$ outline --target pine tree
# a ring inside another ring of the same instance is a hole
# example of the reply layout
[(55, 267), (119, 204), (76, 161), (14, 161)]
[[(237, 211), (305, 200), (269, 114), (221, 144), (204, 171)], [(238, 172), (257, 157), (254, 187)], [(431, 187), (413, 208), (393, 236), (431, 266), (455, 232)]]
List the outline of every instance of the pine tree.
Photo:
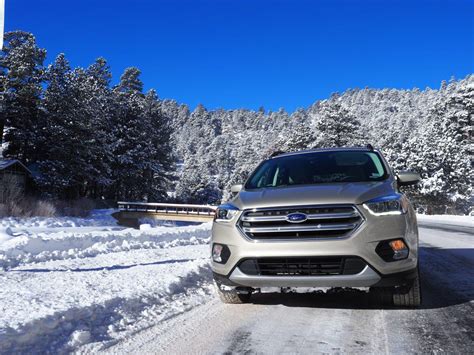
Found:
[(8, 127), (4, 140), (8, 143), (8, 147), (4, 154), (9, 157), (17, 158), (26, 163), (36, 161), (38, 154), (35, 149), (40, 145), (36, 141), (36, 133), (44, 127), (42, 121), (41, 102), (43, 75), (43, 64), (46, 54), (46, 50), (39, 48), (36, 43), (35, 37), (30, 33), (19, 31), (7, 32), (4, 37), (5, 42), (0, 59), (0, 74), (2, 78), (2, 109), (3, 113), (0, 119), (0, 138), (3, 134), (3, 128)]
[(171, 156), (169, 122), (162, 113), (155, 90), (145, 95), (142, 92), (143, 84), (140, 79), (140, 71), (136, 68), (127, 68), (121, 77), (121, 81), (114, 90), (115, 103), (114, 122), (114, 132), (113, 136), (116, 142), (113, 146), (114, 161), (113, 166), (114, 192), (116, 198), (127, 199), (152, 200), (163, 198), (169, 185), (169, 176), (172, 165)]
[(292, 116), (292, 120), (295, 120), (295, 125), (289, 129), (289, 132), (284, 131), (279, 138), (274, 146), (273, 151), (277, 151), (278, 150), (287, 152), (292, 151), (296, 151), (314, 148), (317, 138), (314, 128), (309, 123), (307, 113), (300, 109), (295, 112)]
[(44, 96), (43, 104), (46, 112), (46, 123), (40, 138), (43, 149), (43, 153), (39, 160), (40, 169), (42, 171), (40, 183), (48, 190), (55, 193), (60, 193), (75, 184), (74, 178), (75, 170), (73, 166), (77, 160), (77, 156), (73, 151), (73, 147), (70, 141), (71, 135), (76, 133), (70, 130), (75, 115), (74, 108), (75, 93), (72, 86), (73, 75), (71, 67), (63, 54), (60, 54), (51, 65), (49, 65), (45, 73), (45, 79), (47, 84)]
[(112, 140), (108, 139), (107, 132), (110, 127), (110, 97), (109, 83), (110, 73), (105, 61), (100, 59), (86, 70), (80, 69), (72, 70), (64, 55), (60, 54), (46, 72), (47, 87), (45, 92), (44, 105), (47, 116), (47, 124), (42, 135), (43, 154), (39, 163), (43, 178), (41, 182), (51, 191), (68, 198), (86, 196), (95, 198), (100, 196), (111, 183), (111, 158), (110, 145)]
[(339, 103), (333, 103), (329, 104), (321, 105), (320, 117), (316, 124), (315, 128), (319, 137), (316, 142), (316, 146), (321, 147), (340, 147), (353, 145), (357, 145), (361, 143), (361, 124), (353, 114), (352, 114)]
[(139, 78), (140, 72), (137, 68), (127, 68), (122, 75), (119, 84), (113, 89), (114, 97), (114, 131), (113, 135), (116, 141), (113, 147), (113, 152), (114, 158), (113, 169), (114, 191), (116, 199), (136, 199), (141, 200), (146, 197), (142, 195), (143, 189), (143, 171), (141, 166), (143, 162), (140, 156), (140, 151), (147, 143), (145, 140), (145, 135), (141, 127), (141, 114), (142, 104), (144, 96), (142, 92), (143, 84)]
[(110, 83), (112, 76), (110, 69), (105, 59), (99, 58), (85, 70), (86, 74), (82, 89), (85, 95), (83, 101), (84, 101), (85, 115), (84, 120), (88, 122), (88, 126), (89, 136), (84, 138), (84, 144), (88, 144), (87, 159), (90, 167), (87, 171), (87, 189), (84, 193), (94, 198), (104, 197), (108, 191), (113, 182), (112, 178), (113, 146), (115, 143), (115, 138), (113, 135), (113, 120), (114, 110), (113, 105), (114, 101), (110, 87)]
[(150, 90), (145, 96), (144, 100), (143, 113), (144, 123), (142, 128), (147, 136), (146, 139), (148, 144), (142, 153), (145, 167), (148, 172), (145, 189), (149, 191), (148, 200), (161, 200), (167, 197), (166, 193), (171, 187), (172, 183), (171, 179), (174, 172), (174, 167), (173, 156), (170, 138), (171, 130), (169, 119), (163, 113), (160, 106), (157, 94), (154, 90)]
[(432, 103), (432, 107), (429, 112), (430, 120), (424, 130), (419, 134), (413, 136), (410, 141), (410, 148), (414, 152), (409, 162), (412, 168), (420, 172), (423, 178), (420, 189), (415, 195), (420, 202), (427, 204), (433, 212), (442, 213), (447, 212), (446, 208), (453, 207), (458, 210), (467, 211), (472, 200), (474, 168), (471, 160), (472, 154), (472, 119), (474, 112), (474, 85), (469, 77), (457, 90), (446, 92), (447, 97), (441, 97)]

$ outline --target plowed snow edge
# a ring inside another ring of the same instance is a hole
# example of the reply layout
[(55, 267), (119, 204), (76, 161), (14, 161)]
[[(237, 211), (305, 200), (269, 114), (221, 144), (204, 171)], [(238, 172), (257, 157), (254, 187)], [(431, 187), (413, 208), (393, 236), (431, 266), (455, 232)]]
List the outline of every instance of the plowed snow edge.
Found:
[[(211, 285), (211, 274), (207, 262), (203, 261), (203, 265), (169, 286), (166, 292), (134, 298), (113, 298), (102, 304), (96, 304), (81, 308), (72, 308), (32, 322), (25, 325), (18, 329), (9, 328), (1, 330), (0, 337), (0, 353), (65, 353), (73, 351), (89, 351), (93, 348), (110, 346), (130, 334), (146, 328), (163, 320), (171, 318), (207, 301), (213, 291)], [(100, 345), (94, 345), (95, 342), (100, 342)]]

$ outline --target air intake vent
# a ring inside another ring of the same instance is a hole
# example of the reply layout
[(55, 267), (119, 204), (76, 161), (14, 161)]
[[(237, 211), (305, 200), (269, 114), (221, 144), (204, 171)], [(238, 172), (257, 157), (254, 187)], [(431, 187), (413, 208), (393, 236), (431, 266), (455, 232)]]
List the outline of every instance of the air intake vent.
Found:
[(246, 259), (239, 263), (239, 269), (247, 275), (258, 276), (319, 276), (342, 275), (352, 275), (360, 273), (366, 267), (366, 263), (362, 259), (355, 257), (299, 257), (277, 258), (258, 258)]
[(364, 221), (362, 217), (354, 206), (349, 205), (339, 206), (312, 206), (246, 210), (242, 215), (238, 224), (240, 229), (249, 239), (258, 240), (301, 240), (325, 238), (338, 238), (347, 236), (360, 225)]

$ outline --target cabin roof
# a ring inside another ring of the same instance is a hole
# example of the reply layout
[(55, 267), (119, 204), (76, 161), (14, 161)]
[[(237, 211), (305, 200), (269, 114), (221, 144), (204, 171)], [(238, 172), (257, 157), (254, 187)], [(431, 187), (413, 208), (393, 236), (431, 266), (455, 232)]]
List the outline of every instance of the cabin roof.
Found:
[(4, 170), (11, 166), (16, 165), (18, 164), (21, 168), (23, 170), (29, 174), (31, 175), (31, 171), (22, 163), (18, 160), (14, 159), (0, 159), (0, 171), (3, 170)]

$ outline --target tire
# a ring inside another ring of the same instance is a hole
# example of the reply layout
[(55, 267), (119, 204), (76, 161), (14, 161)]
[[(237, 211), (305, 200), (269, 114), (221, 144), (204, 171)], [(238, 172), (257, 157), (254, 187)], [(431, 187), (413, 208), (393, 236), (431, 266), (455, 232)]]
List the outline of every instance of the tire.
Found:
[(370, 288), (370, 297), (371, 303), (378, 305), (387, 306), (393, 306), (393, 292), (394, 288), (392, 287), (377, 287), (373, 288)]
[(370, 290), (371, 296), (372, 301), (386, 306), (407, 307), (417, 307), (421, 305), (422, 298), (421, 295), (420, 279), (418, 271), (416, 278), (411, 281), (408, 285), (396, 287), (387, 287), (373, 288)]
[(236, 288), (229, 290), (222, 290), (221, 284), (215, 281), (215, 286), (220, 299), (223, 303), (230, 304), (241, 304), (248, 303), (250, 300), (252, 291), (250, 289), (243, 292), (236, 289)]
[(417, 307), (421, 305), (422, 298), (421, 293), (420, 278), (418, 272), (416, 277), (410, 285), (405, 287), (396, 288), (393, 293), (393, 305), (401, 307)]

